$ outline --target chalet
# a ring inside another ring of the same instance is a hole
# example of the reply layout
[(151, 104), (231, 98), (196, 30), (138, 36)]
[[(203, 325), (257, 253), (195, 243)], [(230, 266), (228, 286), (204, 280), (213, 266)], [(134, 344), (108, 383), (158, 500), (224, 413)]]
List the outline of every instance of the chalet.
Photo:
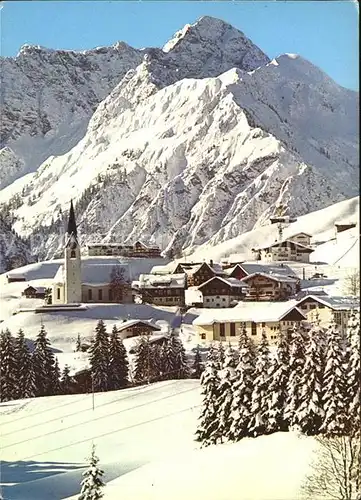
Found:
[(305, 321), (307, 316), (295, 306), (295, 301), (274, 303), (276, 302), (263, 303), (257, 302), (240, 302), (236, 307), (226, 310), (218, 309), (214, 309), (206, 311), (193, 321), (199, 340), (208, 342), (215, 341), (236, 342), (242, 330), (245, 329), (248, 335), (254, 340), (256, 344), (260, 342), (264, 331), (270, 344), (275, 345), (278, 341), (280, 332), (286, 332), (296, 326), (299, 326), (301, 321)]
[(132, 320), (127, 320), (123, 322), (116, 325), (117, 330), (120, 338), (123, 339), (130, 338), (142, 335), (151, 335), (156, 332), (158, 332), (162, 329), (157, 325), (150, 321), (134, 319)]
[(309, 234), (304, 232), (299, 232), (301, 233), (292, 234), (294, 235), (288, 237), (287, 239), (296, 243), (298, 243), (307, 247), (309, 247), (311, 242), (312, 235)]
[(36, 298), (45, 299), (46, 287), (35, 287), (31, 285), (24, 289), (23, 293), (21, 294), (27, 298)]
[(159, 305), (185, 305), (186, 274), (182, 274), (157, 275), (147, 274), (141, 274), (138, 281), (133, 281), (132, 284), (133, 291), (139, 295), (143, 302)]
[(198, 289), (202, 294), (203, 298), (203, 307), (208, 308), (228, 308), (234, 306), (236, 303), (244, 298), (247, 284), (235, 278), (226, 278), (215, 276), (199, 286)]
[[(161, 346), (164, 345), (169, 338), (169, 335), (164, 333), (155, 334), (152, 335), (154, 336), (149, 337), (148, 340), (150, 344), (156, 344)], [(136, 352), (136, 345), (130, 347), (129, 352), (131, 354), (135, 354)]]
[(271, 262), (290, 261), (303, 262), (308, 263), (310, 255), (314, 250), (309, 247), (289, 240), (285, 240), (280, 242), (276, 242), (268, 246), (252, 250), (256, 255), (256, 260), (260, 260), (264, 262)]
[(245, 298), (246, 300), (261, 301), (273, 301), (286, 300), (297, 293), (299, 290), (299, 279), (281, 275), (274, 275), (257, 272), (247, 276), (241, 280), (248, 285), (247, 293)]
[(161, 258), (161, 251), (159, 247), (155, 246), (148, 246), (138, 241), (133, 245), (127, 245), (119, 243), (96, 243), (87, 245), (88, 256), (121, 256), (128, 257), (151, 258)]
[(289, 266), (282, 263), (280, 264), (273, 264), (265, 263), (261, 264), (257, 262), (245, 262), (243, 263), (239, 263), (229, 268), (224, 271), (227, 276), (236, 278), (237, 279), (242, 279), (254, 273), (273, 274), (297, 278), (296, 274)]
[(353, 297), (340, 297), (324, 295), (308, 295), (297, 302), (297, 306), (306, 316), (309, 322), (313, 323), (317, 323), (321, 326), (328, 326), (333, 320), (338, 325), (342, 333), (346, 332), (348, 321), (352, 311), (360, 307), (360, 300)]
[(194, 286), (198, 286), (204, 283), (213, 277), (223, 274), (222, 268), (218, 264), (214, 264), (211, 260), (209, 264), (205, 262), (196, 264), (191, 263), (189, 264), (179, 264), (174, 271), (174, 274), (185, 273), (187, 278), (187, 286), (190, 287)]
[(17, 282), (24, 282), (26, 281), (26, 277), (24, 274), (18, 273), (10, 273), (6, 275), (7, 281), (8, 283)]

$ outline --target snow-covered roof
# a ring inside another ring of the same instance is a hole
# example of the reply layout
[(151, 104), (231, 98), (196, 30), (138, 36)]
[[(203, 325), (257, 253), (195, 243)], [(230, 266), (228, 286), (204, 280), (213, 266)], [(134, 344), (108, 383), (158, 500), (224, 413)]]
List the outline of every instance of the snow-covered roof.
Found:
[(161, 275), (166, 275), (171, 273), (174, 271), (175, 267), (173, 264), (173, 266), (167, 265), (162, 266), (156, 265), (151, 268), (150, 274)]
[(296, 273), (287, 265), (281, 263), (279, 264), (274, 263), (272, 264), (265, 263), (261, 264), (257, 262), (245, 262), (234, 265), (232, 268), (227, 268), (224, 272), (230, 275), (237, 266), (244, 270), (248, 275), (260, 272), (267, 274), (273, 274), (280, 275), (291, 276), (297, 277)]
[(306, 253), (311, 253), (315, 250), (307, 246), (289, 239), (284, 239), (286, 240), (275, 242), (274, 243), (261, 247), (255, 250), (266, 250), (270, 248), (282, 246), (286, 243), (288, 243), (292, 248), (292, 245), (296, 246), (301, 251), (308, 252)]
[[(124, 275), (124, 279), (129, 280), (129, 270), (128, 265), (122, 263), (116, 259), (98, 259), (89, 261), (85, 260), (81, 262), (81, 281), (83, 285), (98, 286), (110, 284), (112, 271), (115, 267), (124, 268), (125, 270)], [(58, 270), (54, 278), (54, 283), (64, 283), (65, 277), (65, 270), (63, 265), (61, 265)]]
[(360, 299), (353, 297), (332, 296), (324, 295), (321, 296), (317, 295), (311, 295), (311, 294), (304, 297), (298, 301), (298, 305), (307, 300), (311, 299), (330, 308), (334, 310), (343, 310), (358, 309), (360, 306)]
[(25, 274), (16, 272), (11, 272), (6, 274), (7, 278), (24, 278), (25, 280)]
[(218, 276), (216, 276), (211, 278), (204, 283), (198, 286), (198, 289), (202, 289), (204, 286), (208, 284), (214, 280), (219, 280), (231, 287), (236, 287), (247, 288), (248, 286), (247, 284), (242, 281), (235, 278), (225, 278)]
[(261, 276), (270, 279), (274, 281), (281, 282), (296, 283), (297, 280), (296, 277), (294, 278), (287, 276), (275, 274), (266, 273), (262, 272), (257, 272), (252, 274), (251, 274), (243, 278), (242, 281), (247, 281), (252, 278), (256, 276)]
[(296, 306), (296, 301), (292, 300), (291, 301), (281, 302), (239, 302), (238, 305), (230, 309), (209, 309), (205, 312), (202, 312), (199, 317), (193, 321), (193, 325), (211, 325), (215, 323), (230, 322), (242, 322), (253, 321), (257, 323), (264, 322), (270, 322), (279, 321), (289, 313), (294, 310), (298, 311), (306, 320), (306, 316)]
[(121, 323), (116, 323), (117, 331), (119, 332), (136, 325), (139, 324), (144, 325), (149, 327), (149, 326), (153, 329), (159, 331), (161, 330), (161, 328), (150, 320), (146, 320), (132, 319), (133, 320), (128, 320)]
[(150, 289), (155, 288), (184, 288), (186, 281), (186, 277), (183, 273), (181, 274), (155, 275), (153, 274), (141, 274), (138, 281), (133, 281), (131, 286), (138, 288)]

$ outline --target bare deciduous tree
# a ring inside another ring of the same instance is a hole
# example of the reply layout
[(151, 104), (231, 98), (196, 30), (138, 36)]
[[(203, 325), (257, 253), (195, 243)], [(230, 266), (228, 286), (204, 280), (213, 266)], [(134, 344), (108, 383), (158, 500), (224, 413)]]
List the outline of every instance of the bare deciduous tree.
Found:
[(355, 269), (352, 271), (345, 277), (344, 282), (344, 293), (347, 295), (355, 296), (359, 296), (360, 294), (360, 271), (357, 269)]
[(316, 454), (317, 458), (312, 465), (312, 474), (306, 477), (305, 481), (302, 487), (303, 496), (308, 500), (314, 499), (341, 500), (359, 500), (361, 497), (361, 440), (360, 432), (351, 436), (326, 437), (321, 435), (315, 438), (318, 444), (318, 448)]

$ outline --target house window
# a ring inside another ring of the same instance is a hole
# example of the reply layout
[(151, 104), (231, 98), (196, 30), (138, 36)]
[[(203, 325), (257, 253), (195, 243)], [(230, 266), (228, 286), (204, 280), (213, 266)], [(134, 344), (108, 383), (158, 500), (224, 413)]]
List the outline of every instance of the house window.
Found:
[(251, 327), (251, 334), (253, 335), (257, 335), (257, 324), (254, 322), (252, 322)]
[(314, 304), (310, 304), (309, 308), (311, 309), (315, 309), (316, 307), (316, 305)]
[(208, 298), (206, 298), (206, 302), (209, 302), (211, 300)]
[(201, 340), (206, 340), (206, 335), (207, 334), (203, 333), (199, 336), (201, 336)]
[(57, 288), (57, 300), (60, 300), (60, 288)]
[(222, 301), (225, 302), (227, 300), (224, 298), (222, 298)]
[(264, 322), (262, 322), (262, 327), (265, 327), (266, 325), (266, 323)]
[(72, 250), (70, 256), (70, 258), (76, 258), (76, 254), (75, 250)]
[(224, 337), (225, 335), (225, 325), (224, 323), (220, 323), (220, 337)]
[(235, 323), (230, 323), (230, 336), (236, 336), (236, 327)]
[(88, 289), (88, 300), (92, 300), (92, 290), (90, 289)]
[(109, 300), (112, 301), (113, 299), (113, 290), (111, 289), (109, 289)]
[(342, 323), (342, 313), (340, 312), (334, 312), (334, 319), (337, 325), (341, 325)]
[(98, 292), (98, 300), (102, 300), (103, 296), (103, 292), (102, 289), (99, 289)]

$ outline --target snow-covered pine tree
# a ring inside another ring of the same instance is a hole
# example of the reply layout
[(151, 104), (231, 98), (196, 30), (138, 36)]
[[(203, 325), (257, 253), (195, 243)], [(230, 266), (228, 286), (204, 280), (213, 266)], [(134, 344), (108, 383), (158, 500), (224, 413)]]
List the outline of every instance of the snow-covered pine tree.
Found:
[(32, 357), (29, 349), (26, 343), (24, 333), (22, 329), (20, 329), (14, 343), (14, 350), (16, 366), (17, 396), (18, 399), (29, 398), (34, 397), (36, 392), (35, 381), (35, 374), (34, 374)]
[(268, 421), (267, 432), (270, 433), (288, 430), (288, 423), (285, 417), (285, 410), (287, 398), (287, 386), (290, 374), (289, 363), (290, 358), (289, 353), (290, 348), (288, 335), (281, 331), (280, 330), (276, 354), (271, 359), (269, 393), (270, 394), (268, 412)]
[(214, 362), (216, 367), (218, 366), (218, 351), (215, 343), (213, 342), (212, 342), (209, 347), (207, 354), (206, 361), (212, 361)]
[(345, 361), (346, 357), (346, 347), (336, 324), (332, 323), (328, 329), (327, 334), (326, 357), (326, 364), (323, 379), (324, 390), (323, 395), (324, 420), (319, 430), (328, 436), (346, 435), (347, 431), (347, 413), (348, 409), (347, 400), (347, 390), (346, 367)]
[(103, 392), (109, 390), (109, 338), (103, 321), (99, 319), (95, 331), (95, 336), (89, 351), (90, 353), (90, 364), (93, 381), (94, 391)]
[(305, 349), (304, 345), (305, 341), (306, 333), (302, 327), (293, 328), (290, 338), (290, 360), (289, 365), (290, 371), (290, 375), (287, 386), (287, 398), (284, 416), (290, 428), (297, 426), (299, 422), (298, 419), (298, 412), (300, 405), (302, 391), (303, 377), (303, 369), (305, 362)]
[(81, 352), (81, 340), (80, 335), (78, 332), (77, 339), (75, 348), (75, 352)]
[(32, 357), (35, 378), (36, 396), (48, 396), (53, 394), (54, 370), (54, 357), (49, 340), (47, 338), (47, 333), (43, 324), (42, 323), (39, 333), (36, 338), (35, 345)]
[(192, 368), (192, 377), (198, 379), (200, 378), (204, 368), (202, 362), (202, 360), (200, 352), (199, 346), (198, 344), (196, 350), (194, 360)]
[(233, 393), (234, 389), (233, 387), (235, 376), (235, 360), (234, 351), (230, 344), (225, 351), (225, 357), (222, 369), (218, 371), (219, 383), (219, 397), (217, 402), (217, 406), (219, 414), (217, 434), (217, 440), (222, 443), (226, 439), (229, 437), (232, 423), (231, 409), (233, 398)]
[(360, 342), (360, 311), (354, 311), (349, 320), (347, 332), (349, 351), (348, 361), (346, 368), (348, 413), (350, 430), (352, 432), (359, 432), (361, 428), (361, 395), (360, 391), (361, 381), (360, 356), (361, 347)]
[(163, 380), (163, 375), (162, 352), (162, 346), (157, 343), (150, 342), (150, 346), (149, 351), (150, 354), (149, 359), (149, 363), (150, 381), (153, 382)]
[(0, 395), (1, 401), (8, 401), (14, 399), (16, 399), (18, 391), (18, 386), (16, 378), (15, 380), (16, 372), (16, 364), (14, 342), (9, 329), (4, 330), (6, 331), (1, 331), (0, 338)]
[(63, 394), (69, 394), (71, 393), (72, 385), (72, 380), (70, 376), (70, 367), (66, 364), (63, 369), (61, 376), (60, 382), (61, 392)]
[(81, 483), (81, 488), (80, 495), (77, 500), (98, 500), (104, 497), (102, 489), (105, 485), (102, 479), (104, 472), (99, 466), (99, 458), (95, 454), (95, 447), (96, 446), (92, 445), (91, 455), (89, 459), (89, 465), (87, 469), (83, 474), (83, 479)]
[(196, 434), (196, 440), (202, 442), (203, 447), (208, 446), (212, 444), (216, 444), (217, 440), (218, 421), (219, 415), (219, 409), (217, 405), (219, 394), (219, 380), (216, 366), (214, 361), (208, 361), (200, 379), (202, 389), (201, 393), (203, 397), (201, 414), (199, 418), (199, 422)]
[(255, 366), (255, 372), (254, 385), (252, 393), (251, 419), (249, 426), (249, 434), (255, 437), (262, 435), (267, 433), (268, 425), (268, 414), (270, 395), (269, 389), (270, 375), (270, 357), (269, 344), (265, 332), (262, 332), (262, 338), (257, 348), (257, 356)]
[(173, 354), (174, 364), (173, 362), (174, 368), (174, 374), (172, 378), (177, 379), (182, 379), (189, 378), (189, 366), (188, 368), (186, 353), (182, 341), (178, 335), (172, 334), (171, 337), (171, 341)]
[(297, 413), (297, 423), (302, 433), (309, 435), (318, 435), (324, 417), (323, 402), (323, 372), (322, 339), (322, 333), (320, 327), (315, 327), (309, 332), (305, 347), (305, 362), (303, 368), (299, 406)]
[(150, 382), (151, 373), (150, 372), (150, 356), (151, 358), (149, 337), (146, 335), (142, 335), (138, 341), (135, 347), (135, 352), (134, 371), (133, 376), (136, 383), (145, 383)]
[(221, 341), (219, 341), (216, 348), (217, 350), (217, 358), (218, 364), (217, 368), (220, 369), (222, 369), (225, 359), (225, 350), (224, 343)]
[(57, 357), (55, 357), (54, 368), (53, 374), (52, 393), (54, 395), (61, 394), (61, 387), (60, 380), (61, 374)]
[(174, 378), (175, 374), (175, 364), (173, 348), (171, 337), (164, 342), (161, 348), (160, 357), (160, 367), (162, 374), (162, 380), (170, 380)]
[(235, 379), (233, 385), (233, 394), (231, 408), (231, 417), (232, 421), (228, 438), (232, 441), (237, 441), (249, 435), (249, 430), (251, 415), (252, 395), (254, 384), (255, 371), (256, 351), (253, 340), (248, 335), (244, 328), (240, 335), (238, 348), (239, 352), (238, 363), (235, 369)]
[(109, 342), (109, 389), (113, 390), (122, 389), (128, 385), (128, 362), (126, 350), (124, 346), (123, 342), (119, 337), (117, 329), (114, 324), (110, 337)]

